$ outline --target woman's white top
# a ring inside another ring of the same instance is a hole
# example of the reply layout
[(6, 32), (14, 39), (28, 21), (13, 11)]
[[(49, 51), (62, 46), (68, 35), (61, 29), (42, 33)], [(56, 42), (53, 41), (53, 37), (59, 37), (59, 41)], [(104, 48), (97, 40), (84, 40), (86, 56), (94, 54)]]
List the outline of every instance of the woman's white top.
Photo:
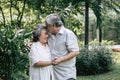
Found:
[(31, 47), (31, 49), (29, 55), (30, 67), (29, 76), (29, 80), (54, 80), (53, 71), (53, 70), (52, 66), (38, 67), (34, 67), (33, 65), (38, 62), (41, 61), (51, 61), (51, 57), (50, 50), (48, 46), (49, 45), (43, 46), (42, 46), (40, 42), (34, 42)]

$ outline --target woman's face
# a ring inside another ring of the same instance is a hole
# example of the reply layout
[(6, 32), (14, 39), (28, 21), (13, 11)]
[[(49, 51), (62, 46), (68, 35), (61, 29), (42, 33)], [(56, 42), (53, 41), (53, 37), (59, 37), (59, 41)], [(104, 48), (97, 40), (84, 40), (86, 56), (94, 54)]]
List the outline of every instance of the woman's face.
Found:
[(41, 31), (41, 35), (39, 37), (39, 41), (44, 44), (47, 43), (49, 35), (48, 37), (48, 33), (46, 29), (44, 29)]

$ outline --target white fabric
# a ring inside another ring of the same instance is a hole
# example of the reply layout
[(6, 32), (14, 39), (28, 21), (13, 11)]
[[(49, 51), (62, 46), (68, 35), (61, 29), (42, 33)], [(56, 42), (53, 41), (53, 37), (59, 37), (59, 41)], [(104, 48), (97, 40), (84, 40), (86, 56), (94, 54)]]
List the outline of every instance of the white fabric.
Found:
[[(63, 27), (62, 27), (57, 35), (53, 35), (51, 34), (48, 41), (49, 46), (51, 51), (52, 56), (52, 60), (53, 59), (57, 57), (60, 58), (58, 57), (62, 57), (66, 55), (70, 52), (75, 51), (79, 51), (79, 47), (78, 45), (77, 38), (73, 32)], [(72, 78), (76, 79), (76, 75), (75, 58), (72, 59), (68, 61), (64, 62), (63, 62), (55, 66), (53, 66), (54, 73), (55, 79), (56, 80), (66, 80), (70, 78)]]
[[(34, 67), (33, 65), (39, 61), (51, 61), (51, 56), (50, 51), (48, 45), (46, 47), (42, 46), (40, 42), (34, 42), (31, 47), (31, 49), (29, 55), (30, 65), (29, 76), (29, 80), (54, 80), (53, 71), (53, 70), (52, 66), (40, 67)], [(49, 78), (52, 76), (52, 79)]]

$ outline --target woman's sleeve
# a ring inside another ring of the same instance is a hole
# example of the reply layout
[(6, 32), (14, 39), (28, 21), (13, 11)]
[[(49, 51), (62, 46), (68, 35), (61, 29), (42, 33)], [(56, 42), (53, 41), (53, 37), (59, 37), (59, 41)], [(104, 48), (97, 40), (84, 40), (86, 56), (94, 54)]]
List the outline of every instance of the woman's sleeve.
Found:
[(32, 45), (31, 48), (29, 55), (30, 63), (31, 61), (32, 67), (35, 63), (39, 62), (39, 58), (38, 51), (36, 45)]

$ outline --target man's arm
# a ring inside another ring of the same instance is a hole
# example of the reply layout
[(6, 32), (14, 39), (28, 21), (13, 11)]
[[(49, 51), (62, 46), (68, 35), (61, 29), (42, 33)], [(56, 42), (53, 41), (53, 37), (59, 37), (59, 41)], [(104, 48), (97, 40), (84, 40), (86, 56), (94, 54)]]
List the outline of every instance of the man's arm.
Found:
[(65, 46), (66, 44), (66, 49), (69, 50), (67, 51), (71, 53), (68, 53), (64, 56), (60, 58), (56, 58), (53, 63), (55, 64), (59, 64), (59, 63), (67, 61), (75, 57), (79, 54), (79, 48), (76, 35), (72, 32), (71, 31), (69, 32), (68, 33), (66, 37), (66, 42)]
[(69, 53), (65, 56), (60, 58), (56, 58), (53, 63), (54, 65), (55, 63), (55, 65), (60, 63), (63, 62), (67, 61), (77, 56), (78, 54), (79, 56), (79, 51), (74, 51)]

